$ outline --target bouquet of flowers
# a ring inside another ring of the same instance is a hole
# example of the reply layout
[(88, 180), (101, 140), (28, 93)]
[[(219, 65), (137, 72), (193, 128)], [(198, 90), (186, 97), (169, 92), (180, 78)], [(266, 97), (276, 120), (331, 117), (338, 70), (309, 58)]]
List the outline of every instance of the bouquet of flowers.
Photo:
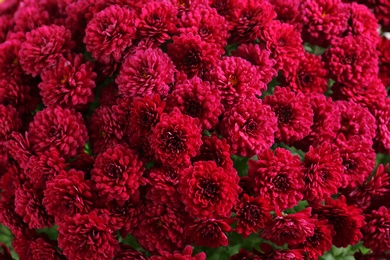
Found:
[(390, 0), (384, 0), (144, 0), (0, 0), (0, 230), (0, 259), (43, 260), (116, 260), (299, 259), (390, 259), (390, 140), (390, 100), (386, 87), (390, 87), (390, 40), (386, 38), (386, 31), (390, 31)]

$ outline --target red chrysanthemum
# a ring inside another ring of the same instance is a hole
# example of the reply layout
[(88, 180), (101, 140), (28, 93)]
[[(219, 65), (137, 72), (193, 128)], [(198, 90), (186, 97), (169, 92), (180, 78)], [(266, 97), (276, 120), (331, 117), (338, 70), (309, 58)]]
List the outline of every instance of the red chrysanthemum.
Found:
[(102, 260), (107, 259), (113, 259), (115, 252), (119, 251), (118, 241), (113, 231), (107, 227), (108, 216), (104, 215), (98, 215), (96, 211), (93, 211), (87, 214), (76, 214), (71, 217), (65, 217), (64, 222), (58, 222), (58, 229), (59, 233), (58, 238), (58, 243), (64, 255), (71, 259), (79, 260), (90, 259)]
[(327, 71), (324, 67), (324, 63), (321, 61), (321, 57), (306, 52), (300, 59), (299, 64), (297, 68), (287, 72), (283, 78), (282, 76), (282, 81), (281, 86), (288, 87), (294, 92), (313, 93), (319, 93), (324, 94), (328, 87), (327, 84)]
[(38, 228), (50, 227), (54, 224), (54, 220), (48, 213), (43, 205), (42, 201), (43, 197), (43, 191), (35, 189), (27, 182), (23, 186), (15, 191), (15, 212), (23, 217), (23, 221), (28, 224), (31, 229)]
[(138, 188), (143, 182), (143, 178), (141, 177), (144, 171), (143, 165), (136, 154), (130, 149), (121, 145), (117, 145), (110, 148), (97, 156), (94, 166), (91, 172), (91, 178), (97, 191), (98, 191), (100, 196), (107, 197), (107, 201), (116, 200), (122, 202), (126, 201), (136, 192)]
[(228, 28), (228, 24), (224, 17), (218, 14), (216, 9), (210, 7), (206, 5), (201, 4), (189, 9), (189, 11), (184, 13), (181, 17), (180, 24), (183, 27), (179, 29), (181, 33), (187, 33), (191, 32), (195, 35), (197, 34), (205, 41), (209, 43), (214, 43), (218, 45), (222, 52), (227, 43), (227, 38), (229, 37)]
[(213, 133), (210, 137), (206, 136), (203, 136), (202, 139), (203, 142), (200, 148), (200, 154), (190, 160), (193, 162), (202, 161), (214, 161), (218, 167), (223, 167), (221, 168), (229, 169), (233, 167), (233, 162), (231, 158), (231, 151), (230, 147), (227, 143), (226, 139), (224, 138), (219, 139), (217, 134)]
[(22, 122), (18, 112), (17, 112), (15, 108), (10, 105), (5, 106), (5, 105), (0, 104), (0, 152), (3, 152), (5, 143), (5, 141), (9, 139), (11, 134), (13, 131), (17, 131), (21, 128), (22, 124)]
[(190, 159), (198, 154), (201, 143), (201, 136), (200, 129), (197, 125), (197, 121), (189, 116), (183, 114), (176, 108), (169, 114), (165, 113), (161, 115), (160, 122), (155, 127), (150, 138), (150, 144), (155, 153), (155, 157), (163, 162), (163, 164), (174, 166), (186, 166), (190, 164)]
[(305, 167), (304, 178), (305, 184), (305, 198), (310, 201), (315, 202), (319, 202), (330, 195), (337, 194), (338, 189), (342, 184), (342, 176), (344, 169), (338, 148), (334, 145), (325, 141), (318, 147), (314, 148), (311, 146), (309, 150), (305, 155), (304, 163)]
[(11, 40), (8, 40), (1, 44), (0, 45), (0, 75), (2, 78), (6, 78), (11, 77), (18, 78), (24, 73), (21, 67), (20, 61), (20, 57), (19, 53), (22, 43), (22, 41), (15, 39)]
[(30, 178), (30, 180), (35, 187), (44, 189), (46, 186), (46, 182), (52, 179), (59, 174), (59, 172), (66, 169), (68, 165), (57, 150), (53, 149), (46, 151), (35, 156), (34, 155), (30, 157), (27, 165), (25, 170), (25, 174)]
[(129, 125), (130, 131), (134, 131), (138, 134), (142, 136), (148, 136), (152, 131), (154, 127), (159, 121), (160, 117), (163, 112), (165, 108), (166, 102), (161, 101), (160, 95), (155, 95), (151, 97), (147, 96), (142, 98), (136, 99), (132, 102), (131, 106), (130, 115), (130, 123)]
[(66, 258), (60, 252), (57, 247), (57, 243), (52, 241), (48, 240), (48, 238), (39, 237), (39, 238), (32, 240), (31, 240), (27, 242), (29, 245), (32, 258), (30, 259), (35, 260), (47, 259), (54, 260), (63, 260)]
[(332, 86), (332, 91), (333, 91), (332, 95), (333, 99), (338, 100), (343, 100), (351, 102), (351, 101), (365, 107), (372, 107), (375, 102), (384, 100), (387, 96), (386, 88), (381, 81), (381, 79), (377, 77), (373, 77), (368, 83), (350, 84), (345, 84), (336, 82)]
[(297, 248), (302, 248), (308, 255), (310, 259), (318, 259), (318, 257), (323, 255), (325, 252), (330, 250), (332, 246), (332, 237), (334, 233), (333, 228), (328, 222), (327, 220), (321, 219), (322, 220), (315, 219), (314, 226), (315, 224), (313, 236), (308, 236), (302, 244), (297, 246)]
[(297, 67), (300, 59), (303, 54), (304, 56), (304, 51), (301, 38), (299, 34), (295, 29), (293, 25), (282, 23), (279, 21), (272, 21), (265, 29), (262, 35), (261, 40), (265, 44), (265, 48), (271, 53), (271, 57), (277, 61), (276, 68), (285, 71), (289, 71)]
[(222, 122), (218, 125), (221, 133), (227, 140), (231, 147), (238, 155), (243, 156), (251, 157), (257, 153), (270, 148), (274, 142), (274, 134), (277, 130), (277, 118), (268, 105), (263, 105), (260, 99), (251, 98), (253, 99), (247, 99), (235, 104), (235, 105), (224, 113)]
[(72, 216), (78, 213), (88, 213), (93, 209), (93, 205), (96, 199), (96, 196), (92, 190), (92, 184), (90, 180), (85, 180), (85, 173), (71, 169), (68, 171), (63, 170), (54, 178), (47, 182), (45, 191), (44, 192), (43, 204), (49, 214), (55, 217), (57, 221), (62, 221), (65, 216)]
[(174, 66), (170, 58), (158, 48), (148, 48), (146, 49), (137, 49), (134, 54), (128, 55), (124, 61), (121, 69), (116, 81), (120, 93), (127, 97), (134, 97), (138, 96), (142, 97), (146, 95), (151, 96), (155, 94), (159, 94), (163, 97), (167, 96), (167, 95), (170, 90), (170, 86), (174, 80)]
[(354, 136), (358, 136), (364, 139), (372, 140), (376, 135), (376, 124), (374, 116), (370, 114), (369, 110), (353, 102), (337, 101), (335, 103), (338, 108), (340, 112), (340, 121), (341, 127), (338, 133), (342, 133), (348, 138)]
[(340, 134), (335, 142), (339, 149), (342, 162), (344, 169), (341, 180), (343, 188), (351, 189), (361, 185), (370, 175), (374, 169), (376, 156), (375, 152), (372, 148), (372, 142), (366, 139), (362, 139), (358, 137), (352, 137), (347, 140), (344, 135)]
[(310, 146), (317, 147), (324, 142), (332, 142), (336, 136), (338, 131), (340, 128), (340, 112), (338, 108), (331, 98), (327, 98), (321, 94), (313, 93), (308, 96), (309, 97), (309, 101), (314, 113), (313, 120), (313, 125), (309, 128), (311, 129), (308, 135), (296, 143), (294, 143), (294, 146), (305, 151), (308, 151)]
[(231, 219), (225, 220), (207, 219), (209, 220), (196, 220), (192, 223), (188, 224), (185, 229), (185, 233), (188, 238), (188, 241), (192, 244), (196, 246), (204, 246), (212, 248), (216, 248), (222, 246), (228, 246), (229, 244), (228, 238), (225, 232), (229, 232), (233, 230), (230, 226), (230, 224), (235, 221)]
[[(389, 86), (390, 84), (390, 40), (385, 37), (381, 37), (377, 46), (379, 59), (379, 77), (382, 81), (385, 86)], [(0, 61), (1, 59), (1, 53), (0, 55)], [(0, 46), (0, 51), (1, 49), (1, 44)], [(1, 69), (1, 64), (0, 67)]]
[(262, 33), (265, 27), (267, 27), (276, 16), (276, 14), (271, 4), (267, 2), (261, 2), (254, 0), (247, 0), (243, 1), (235, 1), (233, 6), (228, 17), (231, 25), (231, 41), (235, 43), (251, 43), (258, 39)]
[(48, 149), (53, 148), (57, 149), (63, 157), (70, 157), (77, 154), (77, 149), (84, 146), (88, 138), (87, 131), (84, 121), (81, 114), (72, 110), (57, 107), (53, 108), (46, 108), (35, 115), (34, 119), (29, 126), (29, 137), (34, 151), (38, 152), (42, 152)]
[(182, 206), (182, 202), (181, 197), (177, 189), (180, 178), (180, 174), (178, 170), (167, 168), (152, 168), (147, 179), (149, 186), (147, 186), (146, 198), (152, 201), (171, 206), (178, 207)]
[(4, 173), (1, 177), (0, 182), (1, 196), (2, 200), (9, 202), (13, 202), (16, 190), (22, 187), (22, 186), (28, 179), (23, 170), (19, 168), (16, 164), (10, 164), (7, 169), (5, 169)]
[(260, 246), (260, 250), (264, 253), (256, 252), (255, 250), (255, 255), (253, 259), (254, 260), (302, 260), (306, 259), (304, 253), (305, 252), (301, 249), (274, 249), (271, 245), (266, 243), (262, 243)]
[(111, 147), (115, 145), (124, 143), (125, 129), (126, 121), (126, 117), (119, 113), (113, 110), (112, 107), (104, 107), (104, 106), (95, 110), (89, 120), (89, 124), (88, 128), (90, 132), (90, 140), (92, 144), (92, 150), (96, 153), (100, 153)]
[(121, 62), (127, 48), (132, 47), (132, 41), (136, 36), (136, 13), (131, 9), (117, 5), (112, 5), (95, 14), (88, 24), (85, 30), (86, 34), (83, 40), (86, 45), (86, 49), (90, 52), (95, 59), (104, 64), (109, 64), (113, 62), (117, 63)]
[(337, 199), (333, 199), (329, 197), (325, 199), (325, 204), (317, 204), (313, 205), (313, 214), (318, 214), (318, 219), (327, 219), (329, 223), (333, 226), (334, 233), (332, 241), (334, 246), (339, 247), (346, 247), (349, 245), (353, 245), (359, 241), (362, 237), (362, 233), (360, 231), (364, 224), (364, 217), (362, 214), (361, 216), (362, 210), (358, 208), (354, 205), (350, 205), (346, 204), (346, 200), (344, 196), (341, 196)]
[(39, 2), (28, 0), (20, 4), (18, 8), (14, 14), (13, 14), (15, 26), (14, 29), (16, 31), (20, 31), (27, 32), (36, 29), (40, 26), (44, 25), (48, 25), (52, 23), (52, 18), (50, 13), (54, 13), (53, 10), (49, 10), (49, 6), (45, 4), (51, 1), (45, 1)]
[(150, 259), (146, 257), (143, 253), (132, 248), (124, 244), (121, 244), (121, 250), (115, 255), (114, 260), (147, 260)]
[(278, 121), (278, 129), (275, 133), (275, 142), (283, 142), (287, 144), (291, 144), (302, 139), (310, 133), (311, 127), (313, 124), (313, 118), (314, 114), (309, 101), (308, 102), (308, 97), (301, 93), (294, 93), (288, 88), (284, 88), (276, 87), (272, 96), (265, 96), (264, 103), (271, 106), (271, 108), (276, 114)]
[(177, 8), (175, 6), (168, 2), (151, 1), (146, 3), (142, 8), (140, 14), (138, 28), (137, 26), (138, 33), (142, 38), (148, 40), (152, 40), (155, 44), (159, 45), (170, 39), (171, 35), (175, 34), (177, 30), (176, 25), (178, 22), (177, 16), (178, 12)]
[(31, 147), (28, 137), (28, 133), (26, 132), (25, 131), (25, 136), (18, 132), (12, 132), (10, 136), (8, 141), (5, 143), (7, 152), (16, 160), (21, 168), (24, 169), (27, 165), (29, 161), (30, 157), (33, 153)]
[(270, 213), (272, 209), (270, 205), (268, 200), (262, 197), (254, 197), (244, 194), (239, 203), (235, 207), (237, 223), (236, 232), (240, 234), (244, 237), (246, 237), (253, 233), (256, 233), (260, 228), (264, 228), (267, 223), (272, 217)]
[(268, 84), (272, 79), (274, 77), (277, 75), (276, 71), (273, 67), (276, 65), (276, 61), (272, 58), (270, 58), (271, 53), (267, 50), (262, 48), (259, 44), (243, 44), (238, 47), (236, 51), (232, 51), (232, 56), (240, 57), (248, 61), (257, 67), (257, 74), (260, 75), (260, 79), (264, 84)]
[(231, 210), (238, 200), (238, 194), (242, 191), (238, 184), (239, 182), (239, 177), (234, 169), (224, 169), (217, 166), (215, 162), (211, 161), (204, 162), (200, 161), (182, 171), (182, 176), (177, 190), (182, 194), (182, 200), (185, 205), (185, 209), (189, 212), (191, 216), (196, 217), (200, 219), (204, 219), (220, 217), (229, 217), (231, 213)]
[(279, 246), (283, 246), (286, 242), (289, 246), (297, 245), (304, 242), (307, 238), (313, 236), (315, 227), (314, 223), (314, 219), (310, 218), (311, 208), (307, 208), (302, 211), (284, 216), (277, 216), (266, 225), (261, 232), (260, 235), (263, 238), (269, 240)]
[(266, 89), (266, 85), (260, 79), (260, 75), (257, 74), (257, 68), (248, 61), (238, 57), (225, 57), (218, 62), (218, 64), (207, 74), (207, 79), (216, 86), (222, 99), (221, 101), (225, 108), (233, 105), (238, 102), (256, 96), (254, 94), (261, 95), (261, 91)]
[(66, 58), (61, 58), (55, 68), (51, 68), (42, 72), (41, 75), (42, 81), (39, 85), (40, 91), (44, 104), (49, 107), (53, 107), (57, 105), (70, 108), (78, 107), (93, 101), (93, 94), (92, 90), (96, 87), (95, 83), (96, 73), (92, 71), (93, 65), (88, 62), (84, 62), (84, 59), (82, 55), (73, 55), (69, 54)]
[(256, 196), (262, 197), (269, 200), (272, 205), (279, 210), (283, 210), (295, 206), (303, 197), (304, 184), (303, 177), (303, 167), (301, 162), (299, 156), (293, 156), (288, 150), (281, 148), (276, 148), (275, 153), (270, 150), (266, 150), (258, 155), (258, 161), (250, 160), (248, 176), (252, 182)]
[(141, 247), (153, 253), (159, 253), (165, 251), (171, 252), (175, 250), (180, 250), (185, 246), (184, 227), (188, 220), (188, 215), (183, 211), (179, 209), (160, 204), (155, 204), (150, 202), (142, 207), (141, 213), (134, 235)]
[(28, 74), (35, 76), (41, 73), (44, 69), (48, 69), (56, 65), (62, 55), (67, 52), (73, 47), (73, 43), (71, 40), (71, 32), (62, 26), (52, 25), (48, 26), (44, 25), (26, 34), (26, 41), (22, 43), (20, 51), (20, 63), (24, 71)]
[(277, 14), (277, 15), (276, 19), (281, 21), (285, 23), (289, 23), (295, 27), (297, 31), (301, 31), (302, 29), (301, 18), (301, 9), (300, 11), (301, 1), (299, 0), (272, 0), (268, 1), (273, 5), (274, 10)]
[(31, 232), (31, 231), (26, 223), (24, 223), (23, 218), (15, 212), (14, 200), (4, 200), (0, 201), (0, 223), (6, 227), (11, 231), (14, 236), (18, 236)]
[(377, 253), (381, 253), (390, 250), (390, 239), (388, 235), (388, 231), (390, 227), (390, 210), (382, 205), (378, 210), (374, 210), (369, 214), (365, 214), (365, 219), (366, 223), (362, 230), (363, 236), (364, 246), (370, 248), (373, 252)]
[(218, 123), (218, 117), (223, 113), (223, 107), (221, 103), (221, 98), (217, 90), (206, 81), (204, 82), (196, 76), (176, 85), (172, 93), (167, 97), (167, 108), (171, 110), (176, 107), (184, 114), (195, 118), (199, 119), (199, 128), (209, 130), (215, 127)]
[(193, 252), (193, 248), (191, 246), (187, 246), (183, 249), (182, 253), (178, 252), (177, 251), (172, 253), (168, 252), (165, 251), (161, 252), (161, 256), (153, 256), (149, 259), (152, 260), (199, 260), (206, 260), (206, 255), (204, 252), (200, 252), (193, 256), (192, 257)]
[(186, 73), (189, 78), (190, 78), (196, 75), (202, 77), (205, 71), (209, 70), (216, 62), (220, 55), (218, 45), (204, 41), (199, 35), (194, 35), (191, 31), (190, 33), (181, 34), (181, 35), (172, 37), (173, 43), (168, 44), (168, 53), (175, 65), (177, 69), (182, 70)]
[(373, 46), (363, 38), (349, 36), (338, 40), (324, 53), (325, 63), (329, 72), (329, 76), (337, 82), (349, 84), (366, 84), (370, 82), (371, 78), (376, 76), (379, 70), (378, 63), (378, 56), (375, 49), (375, 45)]
[(349, 11), (346, 5), (339, 0), (309, 0), (302, 3), (301, 8), (302, 12), (301, 14), (303, 27), (303, 31), (302, 35), (304, 39), (315, 45), (326, 46), (335, 38), (340, 36), (347, 28), (347, 23), (349, 15)]

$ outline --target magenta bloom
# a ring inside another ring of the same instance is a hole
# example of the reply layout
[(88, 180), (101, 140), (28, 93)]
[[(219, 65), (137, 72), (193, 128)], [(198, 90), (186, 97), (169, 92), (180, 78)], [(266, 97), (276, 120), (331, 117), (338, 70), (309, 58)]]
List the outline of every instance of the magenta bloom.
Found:
[(264, 104), (258, 99), (253, 98), (251, 99), (247, 99), (235, 104), (235, 105), (224, 113), (222, 121), (219, 126), (221, 133), (227, 140), (231, 147), (238, 155), (251, 157), (260, 152), (270, 148), (274, 142), (274, 134), (277, 130), (277, 118), (269, 106)]
[(94, 58), (100, 62), (105, 64), (109, 64), (113, 62), (121, 62), (127, 48), (132, 47), (132, 41), (136, 36), (136, 15), (134, 11), (128, 8), (122, 7), (118, 5), (111, 5), (95, 15), (88, 24), (86, 30), (86, 34), (83, 41), (86, 45), (87, 50), (91, 53)]
[(221, 246), (228, 246), (229, 242), (227, 236), (225, 232), (233, 231), (230, 225), (234, 220), (231, 219), (225, 220), (207, 219), (209, 220), (197, 220), (192, 223), (188, 224), (185, 229), (185, 233), (188, 238), (188, 241), (196, 246), (204, 246), (212, 248), (217, 248)]
[[(390, 225), (390, 213), (388, 208), (382, 206), (378, 210), (374, 210), (369, 214), (365, 215), (365, 219), (366, 223), (362, 230), (363, 234), (364, 246), (370, 248), (375, 252), (387, 252), (390, 248), (390, 240), (386, 232)], [(373, 241), (380, 241), (380, 243), (376, 243)]]
[(49, 107), (54, 107), (57, 105), (69, 108), (79, 107), (93, 101), (93, 90), (96, 86), (95, 82), (96, 74), (93, 70), (93, 65), (89, 62), (84, 62), (84, 59), (82, 55), (73, 55), (69, 54), (66, 58), (59, 59), (58, 66), (43, 71), (41, 74), (42, 81), (39, 85), (40, 91), (44, 104)]
[(149, 96), (156, 94), (166, 97), (174, 80), (174, 67), (170, 58), (158, 48), (152, 49), (151, 47), (146, 49), (137, 49), (134, 54), (129, 54), (124, 61), (121, 69), (116, 81), (120, 93), (126, 97)]
[(20, 51), (20, 63), (24, 71), (28, 74), (35, 76), (41, 73), (44, 69), (48, 69), (56, 65), (63, 54), (70, 51), (74, 44), (71, 40), (71, 32), (62, 26), (52, 25), (48, 26), (44, 25), (26, 34), (26, 41), (22, 43)]

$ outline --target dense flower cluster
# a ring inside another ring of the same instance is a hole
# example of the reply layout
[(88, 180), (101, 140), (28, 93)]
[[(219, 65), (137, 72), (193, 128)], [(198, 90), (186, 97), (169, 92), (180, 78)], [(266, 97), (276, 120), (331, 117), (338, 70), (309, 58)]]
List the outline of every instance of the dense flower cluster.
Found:
[(390, 174), (389, 169), (390, 157), (390, 41), (385, 35), (390, 29), (390, 0), (138, 0), (0, 0), (0, 223), (13, 233), (12, 248), (0, 242), (0, 259), (11, 259), (14, 252), (22, 260), (133, 260), (203, 260), (219, 253), (223, 259), (317, 259), (332, 248), (358, 244), (363, 250), (356, 252), (357, 259), (390, 259)]

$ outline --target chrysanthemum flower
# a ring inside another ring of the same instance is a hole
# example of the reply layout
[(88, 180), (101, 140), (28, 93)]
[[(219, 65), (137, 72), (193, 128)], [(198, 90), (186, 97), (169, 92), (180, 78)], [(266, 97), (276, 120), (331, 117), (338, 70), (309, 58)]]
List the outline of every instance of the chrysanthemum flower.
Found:
[(52, 25), (48, 26), (44, 25), (26, 34), (26, 41), (22, 43), (20, 51), (20, 63), (24, 71), (28, 74), (35, 76), (41, 73), (44, 69), (48, 69), (56, 65), (63, 54), (70, 51), (74, 44), (71, 40), (71, 33), (63, 26)]
[(365, 84), (378, 74), (379, 67), (378, 66), (378, 56), (374, 46), (361, 37), (355, 37), (349, 36), (338, 40), (325, 52), (324, 57), (325, 63), (329, 72), (329, 76), (337, 82), (359, 84)]
[(369, 248), (373, 250), (373, 252), (380, 253), (388, 251), (390, 248), (390, 239), (388, 235), (387, 236), (387, 231), (390, 225), (390, 212), (388, 208), (382, 206), (377, 210), (373, 210), (370, 214), (366, 214), (365, 217), (366, 225), (362, 228), (363, 236), (363, 241), (364, 246)]
[(149, 39), (153, 41), (156, 45), (160, 45), (171, 38), (171, 36), (175, 34), (177, 30), (176, 26), (178, 22), (177, 16), (178, 12), (177, 8), (168, 1), (166, 2), (152, 1), (146, 3), (142, 8), (140, 14), (138, 28), (137, 26), (138, 34), (144, 39)]
[(263, 229), (260, 234), (261, 237), (270, 241), (280, 246), (284, 245), (286, 243), (290, 246), (298, 245), (303, 242), (309, 237), (314, 236), (314, 219), (310, 218), (311, 208), (307, 208), (302, 211), (284, 216), (277, 216), (266, 225)]
[(235, 104), (228, 110), (224, 113), (222, 122), (219, 125), (220, 132), (227, 140), (231, 147), (238, 155), (251, 157), (257, 153), (270, 148), (274, 142), (274, 134), (277, 130), (277, 118), (268, 105), (264, 105), (259, 99), (251, 98), (253, 99), (247, 99)]
[(205, 71), (209, 70), (216, 62), (220, 56), (220, 52), (216, 44), (205, 42), (199, 35), (191, 33), (181, 34), (181, 35), (172, 37), (173, 43), (168, 45), (168, 54), (176, 66), (177, 69), (182, 70), (186, 73), (189, 78), (190, 78), (196, 75), (202, 77)]
[(377, 126), (375, 140), (374, 138), (375, 143), (374, 145), (377, 152), (384, 152), (386, 153), (390, 151), (390, 98), (385, 99), (385, 100), (377, 102), (376, 105), (371, 108), (373, 116), (375, 117)]
[(140, 161), (135, 153), (127, 147), (120, 145), (116, 145), (97, 156), (94, 166), (91, 172), (91, 178), (94, 184), (94, 185), (100, 196), (107, 197), (107, 201), (116, 200), (119, 202), (127, 201), (136, 191), (143, 182), (142, 175), (144, 170), (142, 162)]
[(249, 163), (250, 168), (249, 169), (248, 175), (253, 184), (253, 188), (256, 195), (268, 199), (275, 208), (282, 210), (295, 206), (303, 197), (304, 184), (303, 177), (303, 166), (298, 156), (293, 156), (288, 150), (281, 148), (276, 148), (275, 154), (270, 150), (266, 150), (258, 155), (258, 161), (250, 160)]
[(308, 97), (301, 93), (294, 93), (288, 88), (284, 88), (276, 87), (272, 96), (266, 96), (264, 100), (265, 104), (269, 105), (276, 115), (278, 120), (278, 129), (275, 133), (275, 142), (283, 142), (287, 144), (291, 144), (302, 139), (310, 133), (310, 128), (313, 124), (313, 110), (308, 100)]
[(266, 89), (266, 85), (261, 81), (257, 72), (257, 68), (249, 62), (239, 57), (223, 57), (218, 63), (207, 75), (207, 79), (216, 86), (222, 99), (221, 101), (225, 108), (229, 107), (242, 100), (245, 100), (255, 96), (255, 94), (260, 95), (261, 91)]
[(41, 75), (42, 81), (39, 85), (40, 91), (44, 104), (48, 107), (54, 107), (57, 105), (70, 108), (79, 107), (93, 101), (93, 90), (96, 86), (95, 82), (96, 74), (93, 70), (93, 65), (89, 62), (84, 62), (84, 59), (82, 55), (70, 54), (65, 58), (60, 58), (57, 67), (42, 71)]
[(114, 256), (115, 252), (119, 251), (118, 241), (113, 231), (107, 227), (108, 216), (104, 215), (98, 215), (96, 211), (93, 211), (87, 214), (76, 214), (71, 217), (65, 217), (64, 222), (58, 222), (58, 232), (59, 230), (58, 241), (59, 247), (63, 250), (63, 254), (69, 258), (77, 260), (88, 259), (97, 259), (95, 260), (112, 259)]
[(188, 166), (190, 163), (190, 159), (198, 154), (201, 143), (201, 136), (200, 129), (197, 125), (197, 121), (189, 116), (183, 114), (176, 108), (169, 114), (162, 114), (159, 122), (155, 127), (150, 138), (150, 144), (155, 153), (156, 158), (162, 161), (163, 163), (174, 167), (179, 166)]
[(0, 80), (0, 104), (12, 105), (18, 112), (22, 114), (26, 114), (30, 113), (35, 110), (36, 107), (40, 100), (37, 94), (38, 88), (33, 84), (27, 86), (23, 80), (17, 77), (13, 78), (8, 75), (1, 79)]
[(73, 111), (75, 110), (64, 109), (60, 107), (55, 107), (53, 108), (46, 108), (35, 115), (34, 119), (29, 126), (29, 137), (34, 151), (39, 152), (43, 152), (51, 148), (55, 148), (60, 152), (62, 156), (67, 158), (77, 154), (77, 149), (84, 146), (88, 138), (87, 131), (84, 121), (80, 113)]
[(96, 200), (96, 196), (92, 189), (92, 184), (90, 180), (85, 180), (85, 173), (71, 169), (69, 171), (63, 170), (54, 178), (46, 183), (46, 188), (44, 192), (43, 204), (45, 207), (48, 213), (56, 218), (57, 222), (63, 220), (65, 216), (73, 216), (78, 213), (87, 213), (91, 211)]
[(364, 216), (361, 215), (362, 211), (354, 205), (347, 205), (346, 200), (344, 196), (340, 196), (338, 199), (326, 198), (325, 201), (325, 205), (321, 204), (317, 204), (313, 205), (313, 214), (318, 214), (318, 219), (327, 219), (329, 223), (333, 226), (334, 233), (332, 241), (334, 246), (339, 247), (346, 247), (349, 245), (353, 245), (359, 241), (362, 237), (362, 234), (360, 230), (364, 224)]
[(117, 253), (116, 254), (114, 258), (116, 260), (147, 260), (150, 259), (146, 257), (143, 253), (132, 248), (124, 244), (121, 244), (121, 250)]
[(244, 194), (239, 203), (235, 207), (237, 223), (236, 232), (240, 234), (244, 237), (246, 237), (253, 233), (256, 233), (260, 228), (264, 228), (268, 222), (272, 217), (270, 213), (272, 208), (269, 203), (268, 199), (260, 196), (258, 197), (254, 197)]
[(134, 54), (128, 55), (124, 61), (121, 69), (116, 81), (120, 93), (127, 97), (136, 97), (151, 96), (155, 94), (159, 94), (163, 97), (167, 96), (170, 90), (170, 86), (174, 81), (174, 67), (170, 58), (158, 48), (152, 49), (151, 47), (146, 49), (137, 49)]
[(309, 150), (305, 155), (304, 163), (305, 167), (304, 179), (305, 183), (305, 199), (314, 202), (319, 202), (329, 196), (337, 193), (338, 189), (342, 184), (342, 176), (344, 169), (338, 148), (331, 143), (325, 142), (318, 147), (314, 148), (311, 146)]
[(216, 248), (222, 246), (228, 246), (229, 244), (228, 238), (225, 232), (229, 232), (233, 229), (229, 226), (234, 220), (230, 219), (226, 220), (209, 219), (205, 220), (196, 220), (192, 223), (188, 224), (185, 229), (185, 233), (188, 238), (188, 241), (192, 244), (196, 246), (204, 246), (212, 248)]
[(169, 207), (165, 205), (148, 202), (142, 208), (137, 227), (133, 234), (141, 246), (145, 249), (153, 253), (159, 253), (165, 251), (172, 252), (175, 250), (181, 250), (185, 245), (184, 227), (189, 219), (187, 213), (180, 209)]
[(169, 260), (173, 259), (186, 260), (206, 260), (206, 255), (204, 252), (200, 252), (193, 256), (192, 255), (193, 249), (191, 246), (187, 246), (183, 249), (182, 253), (176, 251), (172, 253), (168, 252), (165, 251), (161, 252), (161, 256), (156, 256), (156, 255), (151, 257), (150, 260)]
[(86, 45), (87, 50), (90, 52), (95, 59), (104, 64), (109, 64), (113, 62), (119, 63), (123, 59), (126, 49), (132, 46), (132, 42), (136, 36), (136, 13), (131, 9), (117, 5), (111, 5), (95, 15), (88, 24), (86, 30), (86, 34), (83, 41)]
[(0, 152), (2, 152), (4, 148), (5, 141), (9, 139), (10, 136), (13, 131), (17, 131), (21, 128), (22, 124), (19, 114), (16, 110), (15, 108), (10, 105), (5, 106), (1, 104), (0, 105), (0, 143), (1, 147), (0, 148)]
[(203, 162), (201, 161), (183, 170), (181, 179), (179, 183), (178, 190), (182, 196), (182, 200), (185, 205), (185, 210), (189, 212), (191, 216), (201, 219), (215, 218), (220, 217), (229, 217), (231, 213), (231, 210), (238, 200), (238, 195), (241, 191), (241, 189), (238, 185), (240, 179), (234, 169), (224, 169), (220, 167), (217, 167), (216, 163), (212, 161)]

